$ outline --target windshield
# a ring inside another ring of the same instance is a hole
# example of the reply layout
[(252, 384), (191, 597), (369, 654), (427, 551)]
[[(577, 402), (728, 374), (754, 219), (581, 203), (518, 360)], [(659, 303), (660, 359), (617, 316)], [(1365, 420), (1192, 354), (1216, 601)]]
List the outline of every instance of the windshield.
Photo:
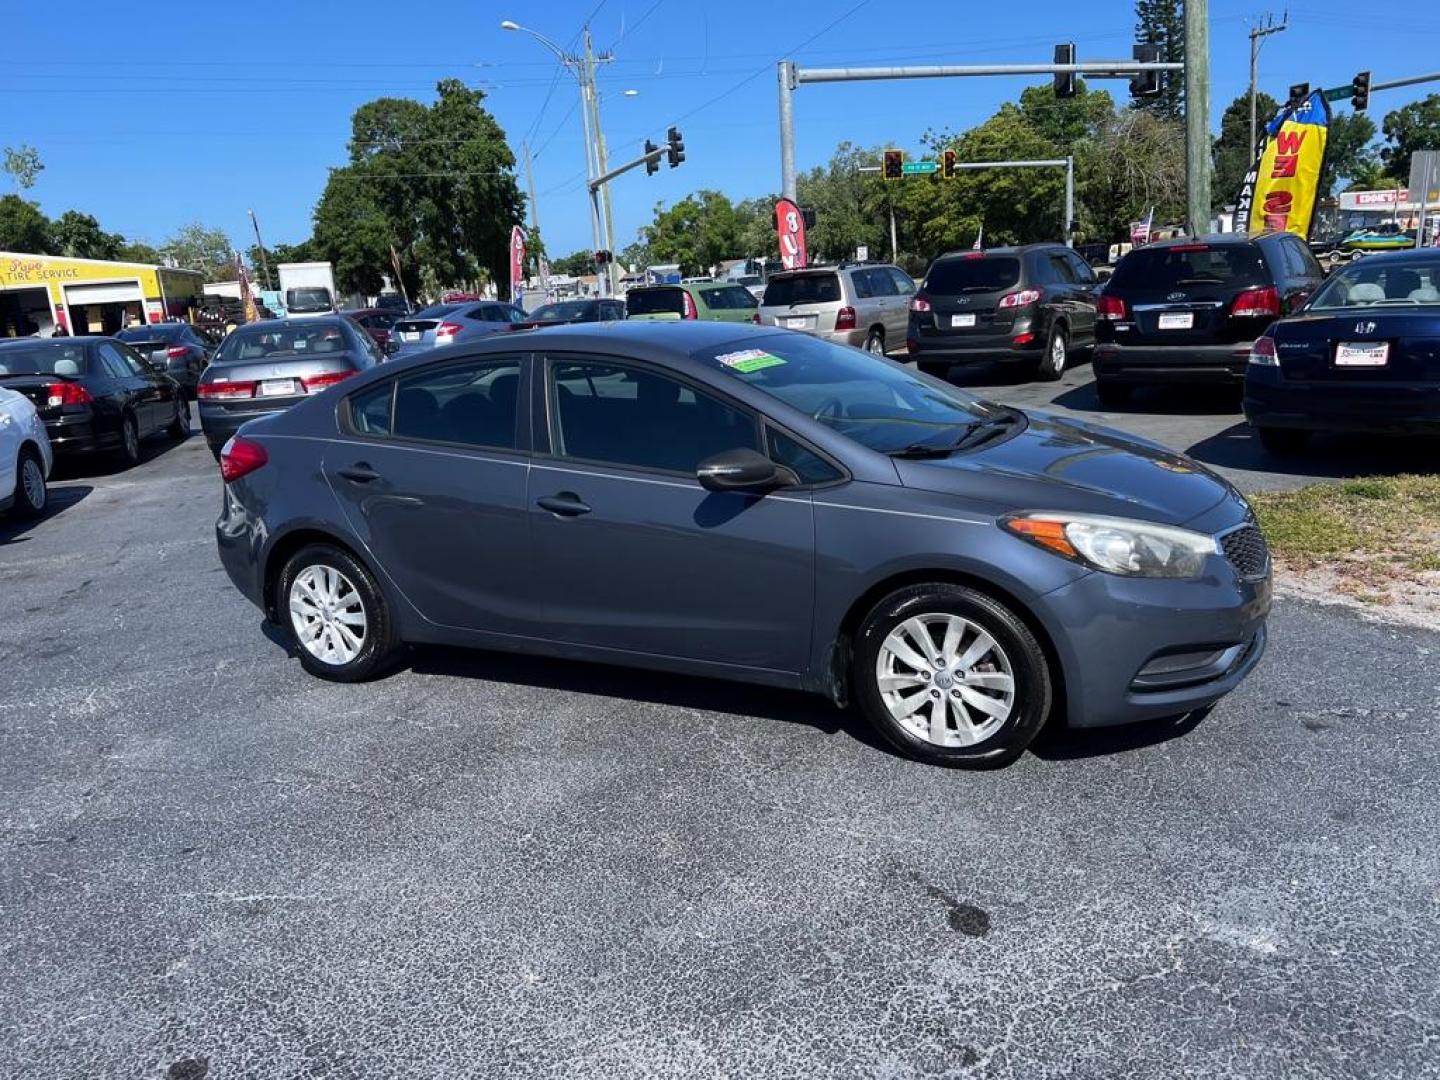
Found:
[(287, 290), (285, 297), (285, 305), (288, 311), (303, 313), (332, 310), (332, 302), (329, 291), (322, 287), (302, 287)]
[(772, 277), (766, 288), (762, 302), (764, 306), (792, 306), (800, 304), (840, 302), (841, 296), (840, 285), (837, 274), (831, 273), (805, 274)]
[(756, 347), (751, 339), (694, 355), (697, 360), (771, 395), (872, 450), (889, 453), (920, 445), (951, 446), (977, 422), (1010, 419), (1013, 411), (979, 400), (956, 388), (938, 384), (908, 370), (847, 347), (803, 334), (782, 334), (761, 338)]
[(1347, 266), (1333, 274), (1317, 292), (1307, 310), (1325, 310), (1384, 305), (1440, 305), (1440, 259), (1428, 262), (1407, 261), (1378, 264), (1369, 260)]
[(530, 314), (530, 318), (539, 321), (596, 321), (598, 317), (598, 304), (593, 301), (566, 301), (542, 305)]
[(144, 342), (148, 341), (171, 342), (181, 340), (185, 335), (186, 327), (182, 324), (159, 324), (143, 327), (134, 327), (122, 330), (115, 335), (117, 339), (129, 342)]
[(37, 344), (32, 345), (0, 347), (0, 379), (10, 376), (41, 375), (80, 376), (87, 373), (87, 363), (83, 344), (72, 343), (62, 344)]
[(931, 266), (923, 285), (927, 294), (944, 296), (975, 292), (995, 292), (1011, 288), (1020, 281), (1020, 260), (1014, 257), (970, 256), (939, 260)]
[(1181, 286), (1201, 284), (1230, 286), (1245, 288), (1271, 284), (1259, 248), (1251, 244), (1231, 244), (1213, 247), (1195, 244), (1166, 248), (1145, 248), (1133, 250), (1120, 261), (1107, 286), (1107, 292), (1115, 294), (1118, 289), (1137, 292), (1162, 293)]
[(427, 307), (410, 317), (415, 319), (438, 318), (449, 314), (464, 305), (457, 303), (442, 303)]
[(671, 287), (665, 288), (649, 288), (632, 290), (627, 294), (626, 303), (628, 315), (666, 314), (670, 313), (683, 315), (685, 310), (683, 289)]
[(228, 336), (215, 357), (218, 364), (244, 362), (272, 358), (331, 354), (346, 351), (347, 343), (339, 327), (326, 322), (317, 326), (268, 326), (260, 325), (239, 328)]

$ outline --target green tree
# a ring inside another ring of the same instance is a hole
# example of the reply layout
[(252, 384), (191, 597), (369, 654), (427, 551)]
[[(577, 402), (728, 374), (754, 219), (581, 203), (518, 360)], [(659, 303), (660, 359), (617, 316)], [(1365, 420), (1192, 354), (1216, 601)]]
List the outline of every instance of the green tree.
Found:
[(1387, 144), (1380, 149), (1380, 156), (1389, 174), (1407, 180), (1414, 151), (1440, 148), (1440, 94), (1432, 94), (1386, 114), (1381, 127)]
[[(859, 168), (880, 163), (882, 148), (867, 149), (842, 141), (826, 166), (818, 166), (797, 177), (797, 200), (802, 207), (816, 210), (816, 225), (807, 231), (807, 244), (812, 261), (833, 261), (852, 257), (859, 246), (866, 246), (877, 255), (889, 251), (888, 230), (889, 205), (894, 194), (876, 174), (861, 173)], [(767, 246), (766, 251), (778, 251), (777, 236)], [(773, 216), (769, 227), (774, 234)]]
[(1079, 203), (1082, 232), (1088, 237), (1110, 241), (1126, 236), (1128, 223), (1144, 216), (1153, 208), (1157, 225), (1184, 218), (1185, 182), (1183, 127), (1180, 122), (1167, 120), (1142, 110), (1124, 110), (1104, 125), (1077, 158), (1077, 199)]
[(574, 252), (551, 263), (550, 267), (553, 274), (572, 276), (576, 277), (595, 273), (595, 265), (592, 252), (586, 249)]
[(142, 263), (152, 265), (161, 265), (163, 257), (160, 251), (151, 245), (138, 241), (131, 241), (121, 238), (121, 242), (117, 247), (115, 258), (122, 261)]
[(116, 259), (125, 240), (118, 234), (108, 233), (101, 229), (97, 220), (91, 215), (74, 210), (68, 210), (55, 219), (51, 227), (52, 242), (56, 253), (71, 257), (109, 260)]
[(1338, 113), (1332, 115), (1327, 134), (1326, 161), (1323, 196), (1333, 195), (1341, 181), (1371, 175), (1379, 166), (1378, 158), (1372, 146), (1376, 135), (1375, 123), (1362, 113)]
[(3, 171), (8, 174), (18, 189), (27, 190), (33, 186), (38, 175), (44, 168), (37, 151), (29, 145), (22, 144), (16, 147), (7, 146), (3, 148)]
[(1060, 150), (1068, 153), (1077, 145), (1092, 135), (1115, 111), (1114, 100), (1106, 90), (1091, 90), (1083, 79), (1077, 79), (1076, 95), (1072, 97), (1056, 99), (1052, 84), (1031, 86), (1021, 91), (1020, 111), (1030, 127)]
[[(364, 167), (349, 166), (333, 170), (314, 213), (315, 230), (312, 241), (305, 246), (332, 263), (337, 287), (341, 293), (377, 294), (383, 286), (383, 277), (389, 270), (389, 224), (370, 185), (365, 182)], [(412, 279), (405, 281), (407, 291), (412, 291), (418, 282)], [(286, 257), (278, 262), (306, 261)]]
[(653, 259), (659, 262), (678, 262), (686, 275), (708, 273), (713, 265), (724, 259), (736, 257), (741, 245), (740, 222), (731, 200), (718, 191), (707, 189), (686, 197), (668, 209), (658, 205), (653, 223), (642, 228), (641, 233)]
[(236, 277), (233, 250), (230, 239), (223, 230), (208, 227), (198, 222), (193, 222), (180, 228), (161, 248), (164, 253), (175, 260), (179, 267), (200, 271), (207, 281), (229, 281)]
[(37, 204), (14, 194), (0, 195), (0, 250), (4, 250), (29, 254), (54, 254), (50, 221)]
[[(1137, 41), (1160, 46), (1163, 60), (1167, 62), (1183, 62), (1185, 57), (1185, 43), (1183, 9), (1183, 0), (1136, 0), (1135, 7)], [(1184, 86), (1183, 73), (1177, 72), (1161, 73), (1161, 93), (1153, 97), (1135, 99), (1135, 106), (1167, 120), (1182, 120), (1184, 113)]]
[[(1246, 173), (1253, 163), (1254, 151), (1249, 139), (1249, 92), (1236, 97), (1222, 112), (1219, 136), (1214, 141), (1213, 153), (1214, 169), (1212, 184), (1212, 202), (1215, 208), (1236, 203)], [(1256, 100), (1257, 132), (1262, 131), (1265, 123), (1276, 113), (1280, 103), (1266, 93), (1258, 91)]]

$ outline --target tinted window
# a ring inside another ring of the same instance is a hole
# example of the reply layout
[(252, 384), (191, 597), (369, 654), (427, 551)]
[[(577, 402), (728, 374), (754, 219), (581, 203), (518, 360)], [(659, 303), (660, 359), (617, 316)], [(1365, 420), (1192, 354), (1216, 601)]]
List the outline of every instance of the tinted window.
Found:
[(643, 315), (669, 313), (684, 315), (684, 292), (678, 288), (668, 287), (666, 288), (648, 288), (631, 290), (627, 295), (626, 306), (629, 315)]
[(1074, 269), (1067, 257), (1059, 253), (1046, 256), (1046, 260), (1049, 265), (1051, 280), (1064, 284), (1073, 284), (1079, 282)]
[(809, 273), (772, 277), (767, 285), (763, 301), (764, 306), (782, 306), (803, 304), (839, 302), (841, 298), (841, 289), (838, 277), (834, 272), (824, 273)]
[(752, 309), (758, 306), (758, 303), (748, 290), (741, 286), (728, 286), (725, 288), (717, 291), (724, 294), (728, 297), (728, 306), (734, 310)]
[(109, 342), (101, 342), (97, 347), (97, 352), (102, 362), (110, 373), (117, 378), (129, 378), (142, 373), (140, 365), (131, 362), (122, 349)]
[(1247, 287), (1270, 284), (1270, 277), (1258, 247), (1252, 244), (1231, 244), (1212, 246), (1187, 244), (1174, 247), (1139, 248), (1121, 258), (1106, 290), (1113, 294), (1127, 290), (1142, 292), (1166, 292), (1180, 286), (1202, 284)]
[(661, 374), (600, 363), (557, 362), (551, 367), (550, 390), (554, 445), (560, 455), (621, 465), (693, 474), (700, 461), (714, 454), (741, 447), (758, 449), (755, 421), (749, 415)]
[(361, 433), (375, 435), (388, 435), (390, 430), (391, 410), (393, 394), (393, 382), (384, 382), (351, 398), (349, 403), (351, 421), (354, 428)]
[(1074, 252), (1070, 252), (1065, 256), (1070, 264), (1075, 275), (1076, 280), (1082, 283), (1093, 283), (1096, 279), (1092, 268), (1083, 258)]
[(864, 271), (864, 273), (871, 286), (871, 295), (877, 297), (886, 297), (898, 295), (898, 291), (894, 280), (885, 268), (874, 268)]
[(598, 304), (589, 300), (575, 300), (544, 304), (533, 311), (530, 318), (540, 321), (596, 321)]
[(728, 309), (730, 305), (729, 297), (723, 290), (713, 289), (697, 289), (696, 294), (704, 305), (710, 309), (719, 310)]
[(916, 290), (915, 282), (905, 273), (896, 267), (888, 267), (887, 271), (896, 285), (897, 292), (901, 295), (912, 295)]
[(1412, 259), (1401, 262), (1376, 262), (1364, 259), (1335, 272), (1316, 293), (1306, 310), (1315, 310), (1393, 304), (1399, 306), (1417, 305), (1440, 306), (1440, 258), (1422, 261)]
[(767, 431), (770, 457), (776, 462), (792, 470), (803, 484), (817, 484), (830, 482), (842, 478), (843, 474), (827, 461), (794, 439), (770, 427)]
[(399, 437), (508, 449), (515, 447), (516, 414), (520, 368), (518, 360), (508, 359), (449, 366), (399, 379), (396, 390), (393, 423), (394, 434)]
[(958, 295), (963, 293), (999, 291), (1013, 287), (1019, 282), (1021, 265), (1018, 258), (1011, 256), (985, 256), (981, 255), (938, 260), (931, 267), (923, 284), (925, 290), (934, 295)]
[(214, 362), (220, 364), (275, 358), (291, 358), (345, 352), (350, 343), (340, 325), (327, 320), (315, 320), (310, 322), (301, 321), (294, 324), (255, 324), (239, 327), (228, 336), (216, 355)]
[[(79, 343), (48, 345), (21, 345), (0, 347), (0, 376), (12, 375), (54, 374), (80, 376), (91, 373), (84, 345)], [(120, 370), (128, 375), (122, 365)]]

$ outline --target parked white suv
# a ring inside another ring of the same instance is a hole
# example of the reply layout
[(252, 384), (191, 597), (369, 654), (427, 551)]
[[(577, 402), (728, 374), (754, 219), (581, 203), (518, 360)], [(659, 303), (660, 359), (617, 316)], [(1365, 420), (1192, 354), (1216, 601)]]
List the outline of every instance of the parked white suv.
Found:
[(0, 387), (0, 511), (10, 510), (20, 517), (38, 516), (45, 508), (47, 501), (46, 482), (53, 464), (53, 454), (45, 427), (31, 401), (20, 393)]
[(856, 346), (878, 354), (905, 348), (909, 300), (916, 291), (915, 281), (895, 265), (876, 263), (843, 263), (838, 266), (818, 267), (776, 273), (768, 280), (756, 321), (819, 336), (834, 342)]

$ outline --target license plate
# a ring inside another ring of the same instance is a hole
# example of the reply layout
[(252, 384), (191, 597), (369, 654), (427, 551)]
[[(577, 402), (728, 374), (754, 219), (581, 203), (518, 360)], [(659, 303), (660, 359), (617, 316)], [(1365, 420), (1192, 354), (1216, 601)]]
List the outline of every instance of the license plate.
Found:
[(1194, 317), (1193, 313), (1185, 312), (1181, 313), (1163, 313), (1159, 315), (1158, 326), (1159, 330), (1170, 330), (1189, 329), (1193, 328)]
[(1389, 342), (1378, 343), (1341, 343), (1337, 345), (1335, 360), (1336, 366), (1374, 367), (1385, 366), (1388, 361)]
[(976, 315), (973, 313), (957, 314), (951, 316), (951, 328), (975, 327), (976, 323)]
[(281, 379), (277, 380), (265, 380), (260, 383), (260, 396), (289, 396), (295, 394), (295, 382), (291, 379)]
[(406, 331), (401, 333), (401, 338), (406, 341), (419, 341), (422, 335), (421, 332), (413, 331)]
[(785, 327), (792, 329), (803, 329), (807, 325), (808, 319), (803, 318), (787, 318), (785, 321)]

